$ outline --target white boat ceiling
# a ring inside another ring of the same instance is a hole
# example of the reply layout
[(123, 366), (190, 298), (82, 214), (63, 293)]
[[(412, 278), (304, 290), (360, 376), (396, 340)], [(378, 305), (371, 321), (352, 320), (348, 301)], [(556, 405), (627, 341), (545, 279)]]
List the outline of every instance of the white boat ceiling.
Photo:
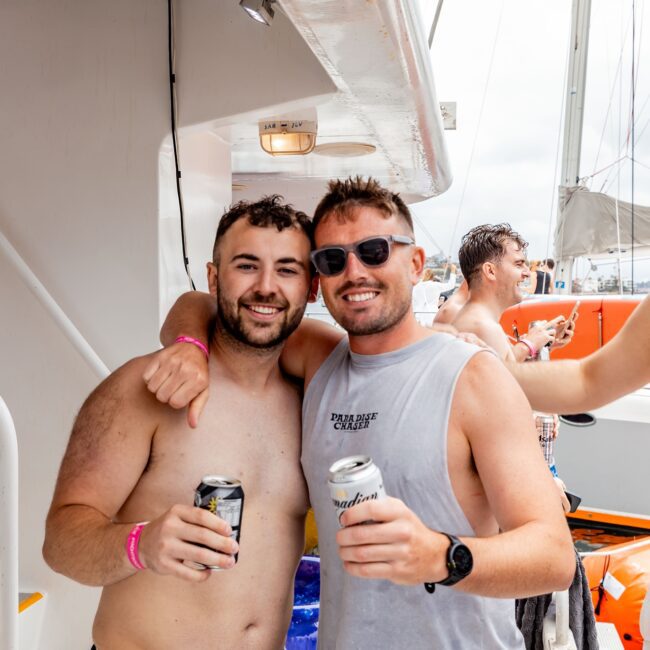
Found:
[[(355, 174), (372, 175), (412, 203), (439, 194), (449, 187), (451, 179), (443, 137), (439, 105), (435, 93), (424, 28), (417, 13), (417, 3), (356, 0), (282, 0), (269, 27), (248, 20), (235, 0), (215, 2), (178, 3), (177, 66), (179, 81), (179, 118), (181, 125), (203, 123), (231, 145), (234, 200), (258, 198), (261, 194), (280, 192), (305, 211), (312, 211), (329, 178)], [(272, 157), (259, 147), (258, 120), (280, 115), (301, 117), (303, 111), (316, 108), (318, 119), (317, 145), (348, 142), (364, 143), (376, 147), (376, 152), (360, 157), (336, 157), (317, 155)]]

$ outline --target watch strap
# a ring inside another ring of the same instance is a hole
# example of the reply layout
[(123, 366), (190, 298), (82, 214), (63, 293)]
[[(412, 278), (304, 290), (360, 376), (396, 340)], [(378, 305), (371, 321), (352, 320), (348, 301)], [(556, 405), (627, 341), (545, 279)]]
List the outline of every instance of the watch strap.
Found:
[(448, 577), (443, 580), (436, 582), (430, 582), (424, 583), (425, 590), (429, 593), (433, 594), (435, 591), (435, 586), (438, 584), (445, 586), (451, 586), (461, 581), (467, 575), (462, 575), (455, 571), (456, 566), (452, 558), (452, 549), (459, 545), (467, 547), (456, 537), (447, 533), (440, 531), (443, 534), (448, 538), (450, 543), (446, 555), (446, 562), (449, 572)]

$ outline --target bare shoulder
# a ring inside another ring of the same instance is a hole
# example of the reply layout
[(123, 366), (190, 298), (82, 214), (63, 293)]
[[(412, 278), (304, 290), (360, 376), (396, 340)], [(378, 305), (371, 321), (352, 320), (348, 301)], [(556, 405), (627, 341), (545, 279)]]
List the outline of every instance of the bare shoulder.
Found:
[(514, 403), (522, 403), (527, 406), (524, 394), (517, 382), (501, 360), (489, 351), (482, 351), (475, 354), (466, 365), (459, 377), (454, 397), (455, 402), (464, 412), (481, 417), (486, 413), (498, 411), (503, 413)]
[(147, 389), (142, 378), (142, 373), (152, 355), (134, 358), (116, 370), (96, 387), (85, 401), (76, 417), (61, 469), (61, 480), (81, 469), (88, 470), (106, 461), (113, 449), (120, 450), (120, 454), (127, 453), (130, 445), (144, 442), (148, 447), (159, 420), (164, 413), (164, 409)]
[(307, 380), (312, 376), (345, 335), (343, 331), (320, 320), (308, 318), (304, 318), (300, 325), (287, 341), (281, 356), (281, 365), (288, 374)]
[(114, 371), (93, 390), (84, 403), (80, 413), (89, 412), (95, 416), (105, 411), (120, 408), (144, 410), (156, 405), (156, 401), (146, 388), (142, 375), (154, 353), (147, 355), (134, 358), (124, 364)]
[(461, 312), (453, 324), (459, 332), (466, 332), (474, 334), (491, 347), (498, 353), (500, 357), (505, 358), (510, 350), (510, 345), (506, 336), (498, 322), (495, 322), (488, 317), (472, 312), (465, 313)]

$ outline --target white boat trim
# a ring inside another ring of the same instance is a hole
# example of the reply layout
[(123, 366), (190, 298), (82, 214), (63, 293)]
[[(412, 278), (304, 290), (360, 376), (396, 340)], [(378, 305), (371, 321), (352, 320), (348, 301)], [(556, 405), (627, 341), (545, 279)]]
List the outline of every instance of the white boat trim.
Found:
[(18, 509), (18, 446), (15, 427), (10, 412), (3, 399), (0, 396), (0, 530), (3, 531), (0, 540), (0, 649), (5, 650), (18, 650), (18, 595), (19, 591), (18, 572), (18, 532), (19, 528)]

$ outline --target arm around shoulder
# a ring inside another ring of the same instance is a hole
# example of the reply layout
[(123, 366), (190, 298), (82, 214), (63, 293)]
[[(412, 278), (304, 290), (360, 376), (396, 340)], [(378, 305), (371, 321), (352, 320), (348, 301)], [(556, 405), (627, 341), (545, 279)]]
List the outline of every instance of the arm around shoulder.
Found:
[(211, 329), (216, 315), (216, 300), (211, 294), (198, 291), (190, 291), (181, 295), (176, 301), (170, 310), (161, 329), (160, 336), (161, 343), (165, 346), (171, 345), (179, 336), (184, 335), (200, 340), (207, 346)]
[(345, 335), (343, 331), (316, 319), (304, 318), (294, 333), (287, 339), (280, 358), (281, 368), (288, 374), (309, 381), (313, 375), (328, 356)]

